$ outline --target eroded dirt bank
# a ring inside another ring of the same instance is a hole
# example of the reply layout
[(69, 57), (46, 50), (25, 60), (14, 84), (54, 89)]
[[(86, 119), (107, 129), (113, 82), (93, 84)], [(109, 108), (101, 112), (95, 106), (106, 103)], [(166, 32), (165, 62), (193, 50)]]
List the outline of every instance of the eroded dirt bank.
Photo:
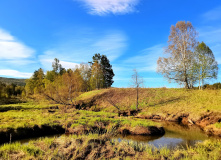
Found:
[(81, 108), (94, 111), (106, 111), (110, 112), (119, 113), (119, 116), (134, 116), (138, 118), (177, 122), (181, 123), (185, 125), (197, 125), (209, 135), (216, 135), (221, 136), (221, 110), (220, 106), (221, 102), (220, 95), (221, 97), (221, 90), (192, 90), (178, 89), (156, 88), (144, 88), (140, 89), (139, 94), (139, 107), (140, 113), (136, 115), (130, 111), (136, 109), (136, 90), (129, 88), (111, 88), (113, 89), (108, 89), (96, 91), (92, 91), (81, 95), (78, 100), (78, 103)]
[[(131, 127), (125, 126), (119, 127), (121, 126), (115, 126), (113, 132), (117, 133), (115, 134), (132, 135), (139, 135), (156, 136), (161, 136), (165, 134), (165, 131), (163, 127), (152, 126), (146, 127), (141, 126)], [(82, 134), (97, 133), (102, 134), (107, 133), (109, 129), (104, 124), (100, 124), (99, 126), (96, 125), (92, 127), (85, 126), (81, 125), (76, 127), (71, 127), (67, 129), (67, 133), (80, 135)]]
[[(85, 122), (80, 120), (79, 120), (78, 124), (73, 121), (66, 125), (56, 124), (58, 125), (41, 125), (40, 128), (37, 124), (32, 127), (22, 127), (15, 129), (10, 128), (0, 131), (0, 144), (3, 143), (8, 143), (12, 142), (16, 140), (37, 137), (45, 136), (50, 135), (68, 133), (78, 135), (82, 135), (86, 134), (95, 133), (102, 135), (110, 132), (113, 133), (119, 134), (138, 135), (146, 135), (150, 136), (155, 135), (153, 136), (158, 135), (160, 136), (165, 134), (165, 131), (163, 127), (146, 124), (150, 126), (141, 126), (140, 121), (134, 121), (134, 123), (138, 123), (138, 125), (132, 126), (128, 124), (128, 120), (123, 119), (114, 120), (116, 119), (109, 119), (105, 120), (105, 118), (103, 119), (95, 119), (93, 123), (92, 124), (86, 123)], [(81, 123), (85, 123), (83, 126)]]
[(33, 127), (21, 128), (13, 129), (9, 129), (0, 132), (0, 144), (3, 143), (8, 143), (12, 142), (16, 140), (29, 138), (45, 136), (49, 135), (60, 134), (65, 133), (65, 129), (60, 125), (55, 125), (51, 126), (47, 125), (43, 125), (39, 127), (40, 126), (36, 125)]
[(206, 134), (211, 135), (221, 136), (221, 128), (219, 128), (215, 127), (215, 124), (221, 122), (221, 113), (216, 112), (208, 112), (201, 115), (203, 116), (200, 117), (195, 117), (186, 113), (168, 114), (161, 115), (159, 114), (145, 115), (141, 115), (139, 114), (135, 117), (143, 119), (148, 119), (164, 121), (175, 122), (179, 123), (183, 125), (196, 125), (200, 127)]

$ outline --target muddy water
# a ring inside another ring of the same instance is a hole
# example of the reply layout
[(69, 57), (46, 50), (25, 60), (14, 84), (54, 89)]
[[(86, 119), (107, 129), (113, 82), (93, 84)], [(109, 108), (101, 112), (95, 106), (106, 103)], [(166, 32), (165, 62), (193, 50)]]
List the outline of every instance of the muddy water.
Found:
[(185, 148), (188, 146), (192, 146), (196, 144), (197, 142), (201, 142), (208, 139), (215, 139), (218, 137), (209, 137), (199, 128), (195, 126), (182, 126), (176, 123), (170, 123), (162, 123), (163, 126), (165, 130), (165, 135), (161, 136), (147, 136), (129, 135), (125, 136), (121, 135), (119, 135), (113, 139), (120, 141), (124, 140), (127, 141), (131, 141), (137, 143), (147, 144), (152, 145), (158, 148), (165, 146), (168, 148), (172, 149), (176, 147)]

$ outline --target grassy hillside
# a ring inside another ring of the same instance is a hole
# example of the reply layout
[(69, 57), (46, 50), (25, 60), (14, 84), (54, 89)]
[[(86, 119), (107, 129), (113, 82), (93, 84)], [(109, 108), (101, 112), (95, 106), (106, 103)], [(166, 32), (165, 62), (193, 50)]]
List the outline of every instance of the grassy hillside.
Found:
[(25, 80), (27, 79), (22, 79), (10, 78), (0, 77), (0, 82), (2, 82), (6, 84), (12, 84), (12, 83), (17, 85), (20, 86), (25, 86)]
[[(221, 136), (221, 90), (188, 90), (182, 89), (150, 88), (145, 89), (140, 89), (139, 96), (139, 105), (140, 113), (135, 117), (146, 119), (154, 119), (170, 121), (178, 121), (189, 125), (196, 124), (209, 134), (215, 134)], [(134, 110), (136, 107), (136, 89), (125, 89), (115, 88), (113, 89), (107, 89), (96, 91), (89, 92), (82, 94), (79, 98), (77, 102), (88, 109), (96, 111), (118, 112), (116, 106), (125, 111), (130, 110)]]
[[(195, 116), (199, 116), (205, 112), (221, 112), (221, 90), (189, 90), (181, 89), (151, 88), (146, 88), (144, 89), (140, 89), (139, 94), (139, 108), (143, 114), (164, 113), (174, 114), (182, 112), (189, 113)], [(92, 109), (106, 110), (107, 111), (115, 112), (118, 110), (109, 102), (112, 101), (122, 110), (135, 109), (136, 107), (136, 90), (128, 88), (116, 88), (112, 89), (95, 90), (90, 92), (87, 92), (78, 97), (78, 102), (81, 103), (90, 104)]]

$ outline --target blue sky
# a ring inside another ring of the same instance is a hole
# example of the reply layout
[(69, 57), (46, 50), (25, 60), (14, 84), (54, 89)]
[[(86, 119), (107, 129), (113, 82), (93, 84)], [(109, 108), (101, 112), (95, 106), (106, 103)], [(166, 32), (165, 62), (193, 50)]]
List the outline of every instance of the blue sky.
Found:
[[(145, 87), (181, 87), (175, 83), (169, 83), (164, 79), (162, 75), (156, 73), (156, 62), (159, 56), (163, 56), (164, 47), (166, 47), (171, 25), (175, 25), (180, 20), (190, 21), (199, 33), (198, 41), (203, 41), (211, 48), (220, 66), (221, 62), (221, 0), (186, 0), (184, 1), (170, 0), (73, 0), (2, 0), (0, 2), (0, 76), (6, 77), (29, 78), (33, 72), (41, 67), (46, 71), (51, 69), (52, 62), (55, 57), (59, 59), (65, 68), (73, 68), (79, 63), (91, 61), (92, 56), (96, 53), (100, 53), (105, 55), (109, 58), (115, 74), (113, 87), (129, 87), (132, 73), (135, 68), (143, 78), (145, 82)], [(213, 83), (221, 81), (221, 72), (219, 71), (218, 79), (210, 81)]]

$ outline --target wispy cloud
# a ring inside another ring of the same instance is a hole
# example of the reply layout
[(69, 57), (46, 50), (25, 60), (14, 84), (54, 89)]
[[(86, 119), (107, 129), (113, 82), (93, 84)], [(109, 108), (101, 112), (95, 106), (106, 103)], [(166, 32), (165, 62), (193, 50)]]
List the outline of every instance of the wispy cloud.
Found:
[(200, 32), (199, 37), (200, 41), (204, 41), (211, 49), (213, 52), (218, 63), (221, 64), (221, 49), (220, 51), (221, 45), (221, 29), (216, 27), (204, 27), (199, 29), (199, 34)]
[(204, 39), (208, 42), (206, 43), (221, 43), (221, 37), (220, 39), (221, 35), (221, 29), (219, 28), (209, 27), (206, 27), (199, 29), (200, 37), (200, 39)]
[(77, 36), (73, 34), (73, 37), (60, 42), (54, 47), (47, 50), (43, 54), (39, 56), (40, 62), (41, 60), (42, 65), (44, 65), (45, 69), (50, 69), (51, 67), (51, 62), (49, 63), (45, 63), (45, 60), (52, 60), (57, 57), (60, 61), (73, 63), (74, 64), (78, 64), (84, 62), (88, 63), (87, 62), (92, 60), (92, 56), (96, 53), (107, 55), (108, 59), (112, 62), (115, 60), (124, 53), (127, 48), (127, 37), (125, 34), (115, 31), (117, 32), (111, 32), (100, 34), (92, 33), (94, 34), (83, 35), (85, 36), (79, 35)]
[(161, 44), (159, 44), (152, 47), (147, 48), (141, 51), (140, 51), (138, 55), (130, 58), (123, 62), (129, 64), (135, 68), (139, 68), (139, 71), (146, 72), (155, 72), (157, 67), (157, 59), (161, 56), (163, 55), (163, 45)]
[(205, 20), (210, 21), (220, 20), (221, 18), (221, 6), (218, 7), (213, 9), (203, 14), (203, 16), (202, 16)]
[(23, 58), (27, 58), (34, 54), (35, 51), (21, 42), (19, 41), (13, 36), (8, 32), (0, 28), (0, 58), (3, 59), (14, 59)]
[(127, 46), (127, 38), (124, 34), (120, 33), (111, 33), (106, 35), (102, 38), (97, 41), (91, 45), (91, 47), (103, 53), (112, 61), (113, 61), (123, 54)]
[(136, 11), (136, 6), (139, 2), (139, 0), (76, 0), (82, 2), (83, 2), (86, 7), (87, 8), (89, 13), (93, 15), (99, 15), (101, 16), (106, 15), (111, 13), (114, 14), (124, 14), (131, 13)]
[[(19, 40), (16, 37), (5, 30), (0, 28), (0, 76), (16, 77), (23, 78), (29, 78), (32, 74), (27, 72), (32, 71), (33, 71), (33, 69), (36, 65), (37, 63), (35, 57), (35, 50), (29, 47)], [(22, 70), (24, 72), (19, 72)]]
[(30, 78), (32, 75), (32, 73), (26, 73), (15, 70), (4, 69), (0, 69), (0, 74), (1, 76), (12, 77), (26, 78)]
[(118, 85), (115, 86), (117, 87), (121, 87), (119, 86), (128, 87), (132, 84), (130, 84), (131, 77), (133, 73), (133, 69), (136, 69), (141, 77), (143, 77), (145, 86), (148, 87), (150, 83), (151, 83), (155, 82), (156, 86), (164, 86), (163, 78), (155, 73), (157, 66), (157, 59), (161, 56), (163, 55), (163, 48), (164, 44), (157, 44), (159, 45), (152, 46), (135, 53), (136, 56), (130, 57), (124, 60), (121, 60), (120, 63), (114, 64), (113, 65), (113, 69), (115, 74), (114, 81), (116, 81)]

